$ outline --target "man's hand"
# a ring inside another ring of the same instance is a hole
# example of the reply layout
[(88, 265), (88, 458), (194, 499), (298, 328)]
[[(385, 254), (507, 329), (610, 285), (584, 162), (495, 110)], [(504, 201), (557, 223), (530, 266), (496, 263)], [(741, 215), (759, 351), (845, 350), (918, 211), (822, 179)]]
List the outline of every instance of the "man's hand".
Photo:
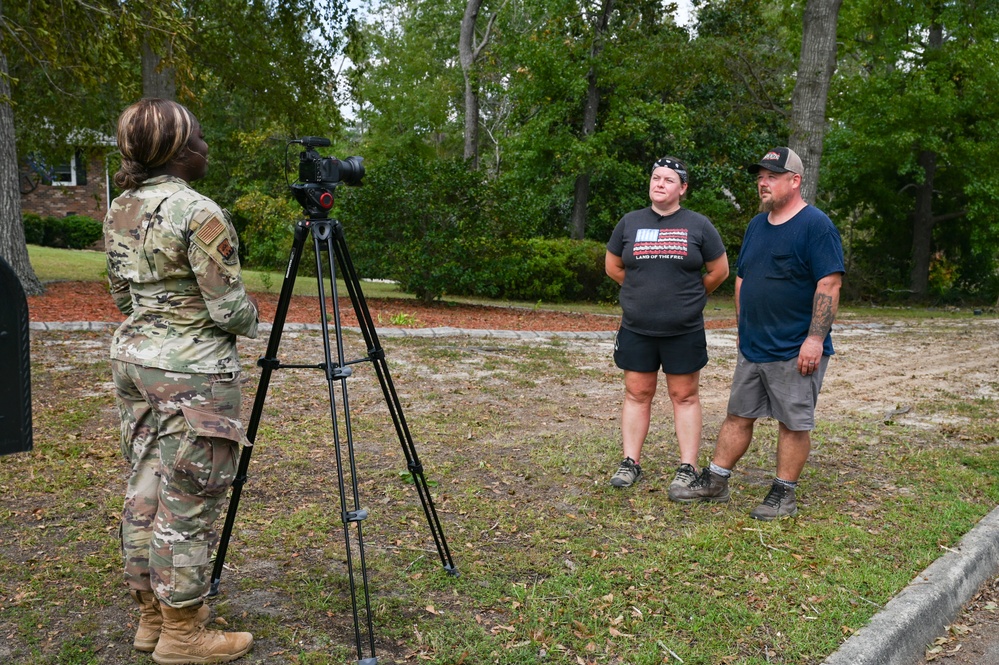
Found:
[(800, 348), (798, 359), (798, 370), (804, 376), (810, 375), (818, 369), (822, 360), (824, 339), (813, 336), (808, 336)]

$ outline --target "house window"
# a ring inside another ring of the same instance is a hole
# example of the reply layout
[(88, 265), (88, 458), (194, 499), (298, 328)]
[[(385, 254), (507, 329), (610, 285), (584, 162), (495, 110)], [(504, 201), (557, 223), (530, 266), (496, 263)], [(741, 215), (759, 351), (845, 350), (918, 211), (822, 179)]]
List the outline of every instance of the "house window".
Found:
[(70, 162), (55, 165), (52, 172), (52, 186), (77, 186), (76, 176), (75, 159)]
[(76, 151), (71, 160), (65, 163), (58, 164), (53, 167), (51, 172), (52, 186), (82, 186), (87, 184), (84, 157), (80, 151)]

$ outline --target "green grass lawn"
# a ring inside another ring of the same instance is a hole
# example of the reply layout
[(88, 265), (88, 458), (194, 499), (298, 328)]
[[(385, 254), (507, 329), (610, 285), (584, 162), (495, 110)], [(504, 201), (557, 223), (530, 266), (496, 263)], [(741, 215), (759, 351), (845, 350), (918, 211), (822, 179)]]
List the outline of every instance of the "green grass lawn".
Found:
[[(36, 274), (42, 282), (61, 281), (106, 281), (106, 262), (105, 253), (87, 250), (72, 250), (28, 245), (29, 256)], [(250, 292), (279, 292), (284, 277), (283, 273), (252, 270), (244, 270), (244, 280)], [(413, 297), (399, 291), (395, 285), (377, 282), (365, 282), (364, 289), (366, 297)], [(295, 295), (317, 295), (318, 291), (315, 277), (296, 277)], [(338, 284), (338, 289), (345, 289), (341, 280)]]

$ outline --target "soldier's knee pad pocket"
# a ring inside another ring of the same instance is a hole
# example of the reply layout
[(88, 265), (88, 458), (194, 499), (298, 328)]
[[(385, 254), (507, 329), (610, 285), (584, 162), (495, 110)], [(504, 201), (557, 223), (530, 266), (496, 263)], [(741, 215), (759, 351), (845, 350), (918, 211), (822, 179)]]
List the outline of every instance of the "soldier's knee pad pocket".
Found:
[(186, 492), (200, 496), (212, 497), (224, 494), (230, 486), (235, 476), (239, 444), (245, 440), (243, 429), (238, 421), (216, 413), (196, 410), (188, 407), (181, 407), (188, 429), (178, 450), (173, 470), (173, 483)]

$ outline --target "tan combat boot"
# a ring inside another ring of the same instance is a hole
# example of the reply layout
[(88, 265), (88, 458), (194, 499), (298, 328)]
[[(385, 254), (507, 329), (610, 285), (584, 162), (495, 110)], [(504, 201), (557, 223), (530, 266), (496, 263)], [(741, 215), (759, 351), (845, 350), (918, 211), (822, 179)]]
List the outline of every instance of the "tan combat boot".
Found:
[[(144, 591), (130, 590), (130, 594), (140, 607), (140, 617), (137, 631), (133, 643), (135, 649), (142, 652), (153, 652), (161, 632), (162, 618), (159, 601), (155, 597), (152, 591)], [(207, 624), (211, 616), (211, 610), (207, 604), (203, 604), (199, 609), (197, 620), (202, 625)]]
[(253, 642), (252, 634), (244, 632), (227, 632), (207, 630), (198, 620), (199, 606), (175, 609), (161, 603), (162, 631), (152, 656), (153, 660), (160, 665), (179, 665), (230, 662), (249, 652)]

